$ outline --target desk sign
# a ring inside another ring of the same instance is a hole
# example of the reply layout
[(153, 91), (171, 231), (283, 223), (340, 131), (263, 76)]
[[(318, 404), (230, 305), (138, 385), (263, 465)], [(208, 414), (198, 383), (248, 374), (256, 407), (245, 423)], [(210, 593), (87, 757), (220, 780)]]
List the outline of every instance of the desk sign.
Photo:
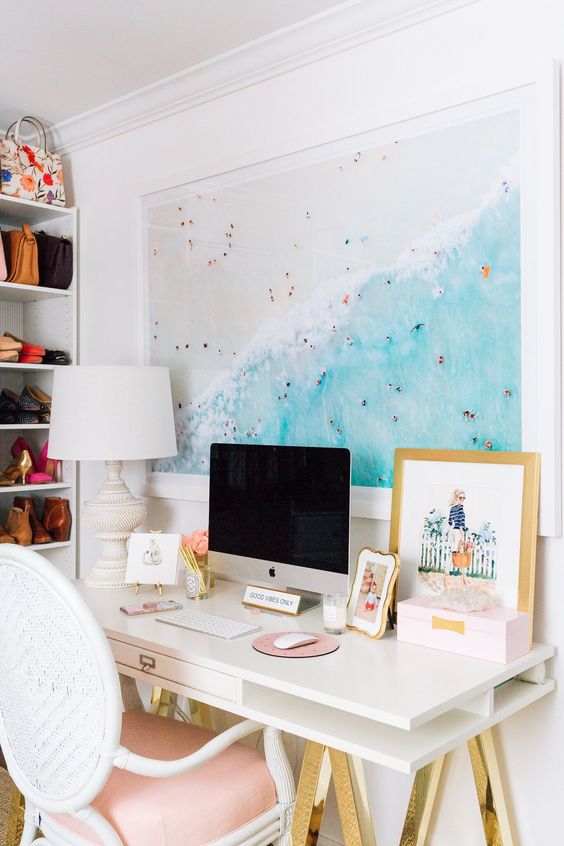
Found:
[(295, 615), (299, 614), (299, 606), (301, 598), (300, 594), (295, 594), (269, 588), (265, 588), (252, 585), (247, 585), (242, 603), (245, 606), (260, 608), (266, 610)]

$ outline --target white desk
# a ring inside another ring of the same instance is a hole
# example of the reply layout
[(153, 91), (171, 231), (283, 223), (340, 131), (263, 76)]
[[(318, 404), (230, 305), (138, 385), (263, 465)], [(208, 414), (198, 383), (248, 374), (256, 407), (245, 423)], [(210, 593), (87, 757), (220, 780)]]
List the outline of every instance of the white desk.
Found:
[[(397, 642), (393, 631), (377, 642), (353, 630), (341, 636), (338, 652), (312, 659), (281, 659), (257, 653), (252, 647), (253, 635), (227, 641), (157, 622), (152, 615), (139, 618), (124, 616), (118, 606), (135, 601), (133, 590), (98, 591), (79, 584), (79, 589), (108, 636), (119, 672), (239, 715), (261, 721), (331, 749), (406, 773), (415, 773), (444, 755), (554, 690), (552, 679), (541, 685), (510, 679), (552, 657), (555, 648), (537, 644), (526, 657), (505, 665), (460, 656)], [(219, 581), (212, 597), (199, 606), (203, 612), (256, 622), (267, 631), (300, 630), (323, 631), (319, 608), (298, 618), (263, 614), (255, 615), (240, 605), (243, 586)], [(166, 589), (165, 597), (189, 603), (180, 588)], [(138, 601), (154, 597), (151, 592), (144, 591)]]

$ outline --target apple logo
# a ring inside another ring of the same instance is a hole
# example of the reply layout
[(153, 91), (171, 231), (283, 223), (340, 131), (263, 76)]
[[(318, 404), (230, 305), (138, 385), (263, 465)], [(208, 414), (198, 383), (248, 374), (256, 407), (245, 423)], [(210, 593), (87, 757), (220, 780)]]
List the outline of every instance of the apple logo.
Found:
[(274, 578), (275, 576), (275, 568), (273, 565), (271, 568), (270, 566), (268, 573), (270, 577)]

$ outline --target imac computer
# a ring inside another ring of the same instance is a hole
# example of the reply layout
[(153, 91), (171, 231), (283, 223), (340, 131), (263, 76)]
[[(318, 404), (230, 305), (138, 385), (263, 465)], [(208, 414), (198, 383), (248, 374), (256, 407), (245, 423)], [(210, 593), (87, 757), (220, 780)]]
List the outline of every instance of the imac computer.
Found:
[(342, 448), (215, 443), (211, 445), (210, 459), (209, 530), (210, 563), (219, 576), (240, 582), (317, 594), (348, 591), (351, 462), (349, 450)]

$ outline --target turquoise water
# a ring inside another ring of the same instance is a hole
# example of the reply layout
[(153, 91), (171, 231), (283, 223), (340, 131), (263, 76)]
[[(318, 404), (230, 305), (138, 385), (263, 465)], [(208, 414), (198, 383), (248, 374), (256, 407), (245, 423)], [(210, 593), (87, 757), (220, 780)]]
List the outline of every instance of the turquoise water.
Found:
[(391, 487), (395, 447), (423, 448), (517, 450), (521, 448), (520, 221), (519, 190), (504, 183), (482, 209), (441, 225), (407, 250), (390, 268), (321, 283), (314, 298), (304, 307), (250, 342), (235, 369), (176, 417), (180, 454), (174, 459), (155, 462), (155, 470), (206, 474), (209, 444), (213, 441), (345, 446), (353, 453), (353, 485)]

